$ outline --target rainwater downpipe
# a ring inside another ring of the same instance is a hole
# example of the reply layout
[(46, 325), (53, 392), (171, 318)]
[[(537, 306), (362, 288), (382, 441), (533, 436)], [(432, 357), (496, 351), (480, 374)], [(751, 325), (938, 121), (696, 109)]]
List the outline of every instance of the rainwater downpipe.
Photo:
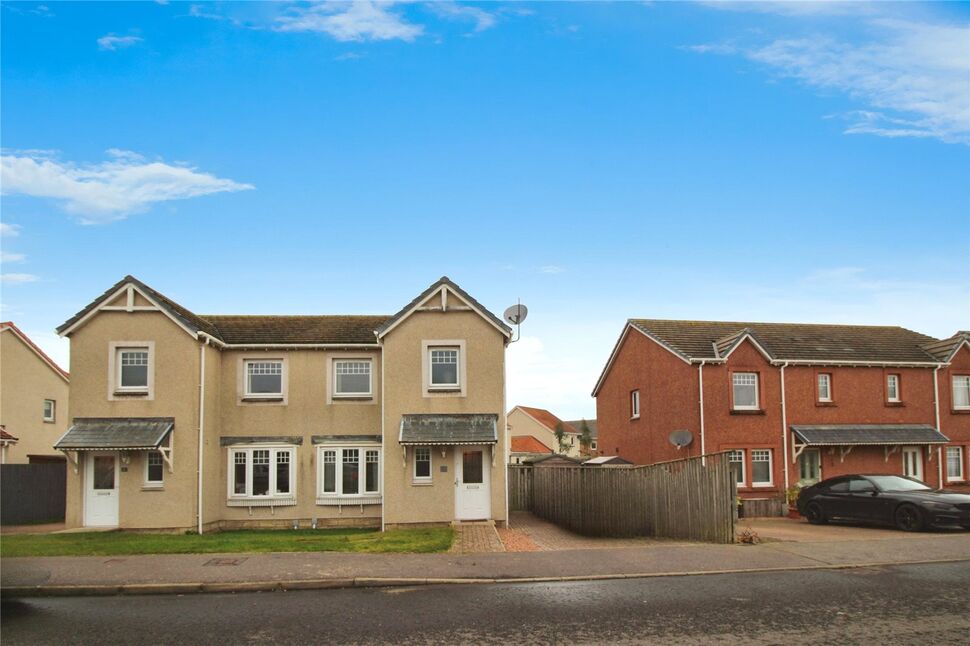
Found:
[[(935, 417), (937, 431), (942, 434), (942, 430), (940, 427), (940, 413), (939, 398), (938, 375), (941, 365), (937, 365), (934, 371), (934, 395)], [(938, 484), (939, 488), (943, 489), (943, 457), (942, 448), (938, 446)]]
[(206, 348), (209, 344), (209, 340), (207, 337), (204, 343), (200, 343), (200, 364), (199, 409), (198, 450), (198, 464), (197, 503), (198, 507), (197, 520), (197, 531), (200, 536), (203, 532), (203, 467), (204, 433), (205, 389), (205, 352)]
[[(699, 414), (700, 430), (701, 454), (702, 456), (706, 455), (705, 423), (704, 418), (704, 400), (703, 377), (703, 368), (707, 360), (701, 360), (698, 366), (699, 394)], [(706, 462), (706, 458), (703, 458), (704, 462)]]
[(782, 423), (782, 438), (784, 474), (784, 483), (786, 494), (790, 484), (788, 457), (788, 440), (786, 399), (785, 390), (785, 369), (788, 365), (788, 361), (780, 366), (781, 403)]

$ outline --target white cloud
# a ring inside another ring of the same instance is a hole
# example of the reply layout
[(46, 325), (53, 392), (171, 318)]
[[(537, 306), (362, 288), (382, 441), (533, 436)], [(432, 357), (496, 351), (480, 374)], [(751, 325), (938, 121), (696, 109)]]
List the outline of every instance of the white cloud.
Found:
[(540, 273), (547, 274), (558, 274), (562, 273), (566, 271), (563, 267), (555, 265), (546, 265), (539, 268)]
[(44, 154), (21, 152), (4, 153), (0, 159), (0, 175), (4, 194), (18, 194), (57, 200), (68, 213), (79, 216), (83, 223), (100, 223), (120, 219), (131, 214), (144, 211), (157, 202), (184, 199), (216, 193), (253, 189), (251, 185), (217, 177), (185, 165), (174, 165), (159, 161), (148, 161), (135, 153), (113, 149), (109, 155), (114, 159), (100, 163), (82, 164), (60, 161), (55, 157)]
[(132, 46), (143, 41), (142, 37), (134, 36), (118, 36), (114, 34), (108, 34), (97, 39), (99, 49), (107, 51), (114, 51)]
[(0, 282), (8, 284), (21, 284), (39, 281), (39, 277), (35, 275), (26, 273), (6, 273), (1, 275), (0, 276)]
[(475, 23), (474, 32), (482, 32), (495, 26), (497, 21), (495, 15), (475, 6), (467, 5), (463, 5), (453, 2), (432, 2), (427, 5), (430, 9), (440, 17), (447, 19), (461, 21), (470, 21)]
[(326, 33), (339, 41), (363, 41), (402, 40), (411, 42), (424, 32), (423, 26), (407, 22), (403, 16), (396, 12), (390, 10), (394, 3), (365, 0), (356, 0), (350, 3), (344, 2), (328, 1), (306, 6), (298, 6), (291, 9), (288, 15), (277, 18), (277, 31), (292, 32), (319, 32)]
[(970, 26), (933, 24), (888, 18), (871, 18), (865, 23), (875, 38), (864, 42), (850, 42), (829, 36), (819, 36), (777, 39), (767, 44), (744, 48), (731, 45), (695, 45), (688, 48), (700, 53), (740, 54), (784, 76), (796, 79), (816, 89), (841, 91), (867, 107), (840, 115), (848, 120), (846, 134), (871, 134), (890, 137), (928, 137), (951, 143), (970, 143)]
[(21, 227), (17, 225), (5, 223), (0, 223), (0, 236), (5, 237), (15, 237), (19, 235), (19, 231)]
[(26, 258), (25, 254), (15, 253), (11, 253), (3, 251), (0, 251), (0, 263), (16, 263), (23, 262)]

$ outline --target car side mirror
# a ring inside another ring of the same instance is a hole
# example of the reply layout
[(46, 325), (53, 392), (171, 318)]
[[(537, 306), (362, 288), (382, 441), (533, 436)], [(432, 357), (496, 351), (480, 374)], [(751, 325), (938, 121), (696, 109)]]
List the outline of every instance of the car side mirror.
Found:
[(878, 490), (873, 490), (870, 495), (874, 497), (878, 495)]

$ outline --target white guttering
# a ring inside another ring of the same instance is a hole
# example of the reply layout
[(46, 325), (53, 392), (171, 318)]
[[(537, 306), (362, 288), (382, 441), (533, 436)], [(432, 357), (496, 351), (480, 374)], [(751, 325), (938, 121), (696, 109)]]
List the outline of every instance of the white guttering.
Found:
[[(939, 371), (943, 364), (938, 364), (934, 371), (934, 401), (936, 425), (937, 431), (942, 434), (942, 430), (940, 427), (940, 415), (939, 398), (938, 375)], [(939, 488), (943, 489), (943, 457), (942, 448), (938, 446), (938, 480)]]
[(829, 366), (875, 366), (898, 367), (936, 367), (941, 365), (937, 362), (894, 361), (836, 360), (810, 359), (804, 359), (800, 360), (773, 360), (771, 364), (777, 366), (783, 363), (786, 365), (806, 365)]
[(210, 343), (207, 337), (204, 343), (200, 343), (200, 374), (199, 397), (199, 418), (198, 441), (198, 465), (197, 502), (198, 506), (197, 523), (197, 531), (200, 536), (203, 532), (203, 468), (204, 434), (205, 390), (205, 354), (206, 346)]
[(704, 420), (704, 411), (703, 368), (705, 364), (705, 360), (700, 360), (698, 367), (699, 399), (699, 413), (701, 452), (702, 456), (706, 454), (705, 423)]
[(782, 421), (782, 437), (783, 455), (784, 477), (784, 484), (787, 496), (787, 491), (790, 485), (788, 457), (788, 440), (787, 417), (785, 385), (785, 369), (789, 363), (786, 362), (780, 366), (781, 405)]

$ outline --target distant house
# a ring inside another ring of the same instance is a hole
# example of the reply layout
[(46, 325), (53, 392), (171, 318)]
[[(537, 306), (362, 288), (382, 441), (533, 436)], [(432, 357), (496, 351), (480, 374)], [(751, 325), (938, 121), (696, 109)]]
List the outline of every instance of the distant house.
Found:
[(511, 436), (510, 459), (510, 464), (521, 464), (525, 461), (553, 454), (553, 450), (534, 437), (526, 435), (526, 436)]
[(2, 367), (2, 380), (0, 384), (0, 420), (5, 432), (2, 442), (4, 463), (52, 462), (67, 462), (52, 446), (67, 431), (69, 383), (69, 375), (48, 356), (23, 332), (13, 322), (2, 322), (0, 326), (0, 363)]
[(596, 419), (567, 420), (565, 423), (571, 426), (579, 432), (581, 438), (582, 432), (582, 428), (584, 421), (590, 431), (591, 441), (587, 451), (590, 454), (595, 455), (598, 449), (598, 428)]
[(0, 426), (0, 464), (4, 464), (7, 463), (7, 455), (8, 447), (10, 447), (17, 444), (18, 438), (7, 432), (4, 427)]
[[(581, 446), (580, 429), (576, 422), (567, 422), (545, 409), (517, 405), (507, 415), (510, 436), (515, 437), (531, 436), (557, 453), (573, 457), (579, 457), (589, 452)], [(556, 430), (560, 425), (564, 432), (563, 446), (560, 447), (556, 435)], [(591, 433), (595, 425), (595, 419), (591, 427)]]
[(540, 457), (525, 461), (521, 464), (528, 466), (545, 467), (563, 467), (580, 466), (583, 459), (559, 454), (553, 454), (546, 456)]

